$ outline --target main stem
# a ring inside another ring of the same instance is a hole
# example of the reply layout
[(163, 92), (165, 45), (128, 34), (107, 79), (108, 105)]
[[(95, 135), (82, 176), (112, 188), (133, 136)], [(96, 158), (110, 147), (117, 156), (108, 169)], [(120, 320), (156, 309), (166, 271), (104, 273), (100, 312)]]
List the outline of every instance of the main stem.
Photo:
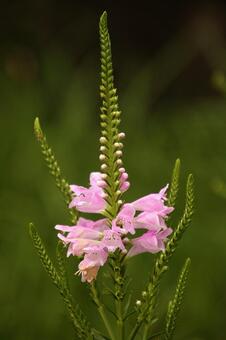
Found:
[(117, 322), (119, 333), (120, 340), (124, 340), (124, 326), (123, 319), (122, 308), (122, 304), (121, 300), (116, 300), (116, 306), (117, 318)]
[(106, 329), (111, 340), (116, 340), (116, 338), (110, 324), (108, 319), (105, 313), (105, 311), (103, 305), (100, 301), (98, 295), (98, 294), (94, 285), (95, 284), (91, 284), (90, 287), (90, 288), (92, 295), (93, 300), (97, 306), (98, 310), (99, 313), (101, 317)]
[(143, 339), (141, 340), (147, 340), (148, 333), (149, 329), (148, 324), (145, 324), (144, 329), (143, 335)]

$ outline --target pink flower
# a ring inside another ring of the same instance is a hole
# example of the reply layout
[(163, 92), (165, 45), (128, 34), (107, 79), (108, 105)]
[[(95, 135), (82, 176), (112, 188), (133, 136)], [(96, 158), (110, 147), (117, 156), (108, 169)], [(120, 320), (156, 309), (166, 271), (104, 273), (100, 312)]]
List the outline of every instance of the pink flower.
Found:
[(125, 247), (122, 241), (121, 236), (119, 233), (111, 229), (107, 230), (106, 230), (103, 232), (104, 236), (101, 243), (103, 247), (107, 248), (108, 252), (115, 252), (116, 249), (121, 249), (122, 251), (126, 251)]
[(107, 219), (102, 219), (95, 221), (87, 220), (89, 219), (79, 218), (77, 225), (72, 227), (63, 225), (56, 225), (55, 229), (59, 230), (64, 233), (67, 233), (67, 235), (58, 232), (58, 237), (62, 240), (64, 244), (68, 246), (67, 256), (73, 255), (74, 256), (80, 256), (87, 252), (87, 249), (93, 249), (91, 248), (101, 247), (107, 249), (108, 252), (114, 252), (118, 248), (125, 252), (125, 248), (121, 238), (121, 234), (114, 230), (110, 229), (107, 223)]
[(58, 238), (62, 240), (64, 244), (69, 245), (67, 253), (67, 256), (73, 255), (74, 256), (80, 256), (84, 254), (84, 249), (88, 247), (94, 246), (99, 244), (99, 242), (103, 237), (103, 233), (94, 229), (89, 228), (80, 226), (79, 225), (71, 227), (69, 226), (57, 225), (56, 224), (55, 229), (68, 233), (66, 237), (64, 234), (58, 233)]
[(78, 272), (75, 273), (77, 274), (81, 274), (82, 279), (82, 282), (86, 282), (91, 283), (96, 277), (99, 270), (100, 266), (103, 266), (107, 260), (108, 256), (108, 253), (106, 248), (95, 246), (97, 247), (88, 248), (86, 249), (86, 253), (83, 260), (79, 263), (79, 268)]
[(122, 208), (115, 219), (112, 222), (112, 229), (119, 232), (123, 234), (129, 233), (134, 234), (135, 232), (135, 228), (134, 221), (135, 223), (134, 216), (136, 211), (132, 204), (127, 204), (122, 207)]
[(94, 221), (84, 218), (80, 217), (77, 222), (77, 225), (89, 228), (103, 232), (104, 230), (109, 228), (108, 223), (106, 218), (102, 219), (101, 219)]
[(106, 206), (106, 202), (104, 199), (105, 194), (103, 189), (102, 186), (101, 173), (97, 172), (94, 172), (90, 174), (90, 187), (88, 188), (76, 185), (71, 185), (70, 187), (72, 192), (75, 194), (69, 206), (71, 208), (76, 207), (77, 210), (82, 212), (95, 213), (100, 213), (105, 210)]
[(132, 246), (127, 255), (127, 257), (129, 257), (145, 252), (156, 253), (160, 251), (164, 251), (165, 250), (165, 246), (164, 242), (167, 238), (172, 232), (172, 228), (167, 228), (164, 230), (160, 231), (154, 230), (150, 230), (145, 233), (140, 237), (136, 238), (132, 240)]
[(135, 225), (136, 229), (142, 229), (155, 230), (166, 229), (167, 227), (163, 217), (158, 215), (158, 213), (154, 212), (143, 212), (136, 216), (135, 221)]
[(162, 189), (161, 189), (159, 193), (150, 194), (143, 197), (131, 203), (130, 203), (135, 209), (139, 211), (152, 212), (156, 213), (160, 216), (164, 217), (174, 210), (174, 208), (165, 206), (164, 202), (166, 199), (166, 191), (168, 187), (168, 184), (167, 186)]

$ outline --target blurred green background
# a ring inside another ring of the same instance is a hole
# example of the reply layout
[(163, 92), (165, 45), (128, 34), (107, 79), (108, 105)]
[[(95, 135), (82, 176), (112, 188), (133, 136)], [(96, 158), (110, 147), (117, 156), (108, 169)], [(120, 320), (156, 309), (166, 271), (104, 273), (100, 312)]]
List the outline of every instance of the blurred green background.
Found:
[[(125, 196), (129, 201), (147, 193), (157, 191), (170, 180), (172, 167), (176, 158), (181, 157), (182, 171), (180, 198), (172, 223), (176, 223), (183, 210), (184, 190), (186, 177), (190, 171), (194, 173), (196, 182), (196, 211), (192, 227), (187, 233), (172, 261), (170, 270), (162, 282), (162, 293), (159, 305), (164, 317), (167, 302), (173, 292), (177, 275), (186, 257), (192, 257), (192, 269), (183, 310), (179, 319), (176, 339), (202, 340), (207, 339), (226, 339), (225, 313), (226, 299), (226, 127), (225, 71), (226, 61), (225, 45), (226, 21), (226, 6), (219, 2), (188, 3), (181, 4), (140, 2), (133, 5), (128, 1), (57, 2), (48, 0), (36, 2), (23, 1), (1, 1), (0, 40), (0, 137), (1, 141), (0, 212), (1, 227), (0, 246), (0, 340), (53, 339), (70, 339), (74, 334), (67, 319), (61, 299), (41, 266), (28, 236), (27, 225), (31, 220), (36, 224), (52, 256), (55, 250), (56, 236), (54, 225), (69, 223), (64, 204), (45, 166), (33, 134), (33, 121), (36, 116), (40, 117), (43, 128), (70, 183), (87, 185), (89, 172), (98, 169), (99, 107), (100, 103), (98, 95), (99, 63), (98, 19), (103, 10), (108, 9), (112, 42), (116, 84), (118, 88), (123, 116), (122, 130), (126, 132), (125, 153), (125, 164), (130, 176), (131, 188)], [(135, 300), (146, 281), (151, 268), (152, 256), (141, 255), (131, 260), (129, 270), (133, 278), (132, 288)], [(73, 274), (77, 265), (74, 259), (69, 259), (69, 269), (74, 293), (83, 308), (95, 322), (100, 323), (94, 308), (89, 300), (88, 291)]]

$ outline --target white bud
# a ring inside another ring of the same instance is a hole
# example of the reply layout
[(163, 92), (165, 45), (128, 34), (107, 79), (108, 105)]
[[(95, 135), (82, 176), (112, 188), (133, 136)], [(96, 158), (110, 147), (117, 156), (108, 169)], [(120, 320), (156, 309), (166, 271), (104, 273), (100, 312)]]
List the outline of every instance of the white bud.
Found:
[(115, 142), (114, 145), (117, 149), (120, 145), (120, 143), (119, 142)]
[(100, 148), (101, 153), (102, 152), (106, 151), (106, 147), (102, 145)]
[(105, 163), (101, 165), (101, 170), (105, 171), (107, 169), (107, 165)]
[(103, 198), (106, 198), (108, 195), (104, 192), (103, 192), (99, 195)]
[(118, 138), (121, 139), (125, 138), (125, 133), (124, 132), (120, 132), (118, 135)]
[(118, 204), (121, 205), (122, 205), (123, 201), (122, 200), (118, 200)]
[(122, 160), (121, 159), (117, 159), (117, 162), (116, 160), (117, 165), (122, 165)]
[(100, 141), (101, 144), (103, 144), (107, 142), (107, 141), (106, 137), (102, 137), (104, 136), (100, 137), (99, 141)]
[(101, 174), (101, 177), (103, 180), (107, 179), (107, 174)]
[(99, 157), (100, 161), (104, 161), (106, 158), (107, 157), (103, 154), (99, 154), (101, 155)]
[(147, 296), (147, 292), (145, 291), (144, 292), (143, 290), (142, 295), (144, 298)]
[(125, 168), (119, 168), (119, 172), (122, 173), (126, 172), (125, 171)]
[(122, 156), (122, 151), (121, 150), (117, 150), (116, 153), (116, 154), (118, 157)]
[(125, 237), (123, 240), (124, 245), (125, 244), (128, 244), (130, 242), (129, 238)]
[(137, 306), (141, 306), (142, 302), (139, 300), (137, 300), (136, 303)]
[(121, 195), (121, 191), (119, 190), (117, 190), (116, 193), (117, 195)]
[(122, 251), (123, 254), (126, 254), (127, 252), (126, 248), (125, 250), (124, 248)]

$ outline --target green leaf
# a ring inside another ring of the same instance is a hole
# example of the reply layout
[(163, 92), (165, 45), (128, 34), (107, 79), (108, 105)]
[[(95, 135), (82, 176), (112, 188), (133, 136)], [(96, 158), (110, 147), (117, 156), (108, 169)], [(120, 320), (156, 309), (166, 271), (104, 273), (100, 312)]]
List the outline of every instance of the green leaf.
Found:
[(173, 300), (170, 301), (168, 306), (168, 310), (166, 318), (165, 334), (164, 339), (167, 340), (171, 340), (173, 339), (173, 335), (175, 331), (176, 325), (176, 321), (182, 305), (185, 290), (187, 282), (189, 270), (190, 268), (190, 262), (191, 264), (190, 258), (188, 258), (185, 263), (180, 274), (176, 288), (175, 294)]
[[(62, 175), (61, 170), (56, 159), (54, 154), (51, 148), (48, 144), (46, 137), (43, 132), (39, 121), (39, 118), (37, 117), (34, 122), (34, 130), (36, 138), (39, 143), (41, 147), (41, 150), (45, 160), (47, 166), (51, 175), (54, 177), (57, 188), (59, 189), (63, 196), (65, 202), (67, 206), (67, 208), (72, 199), (72, 195), (69, 184), (68, 183), (64, 178)], [(71, 221), (74, 225), (76, 223), (78, 216), (78, 212), (73, 208), (74, 209), (69, 209), (70, 217), (71, 217)]]

